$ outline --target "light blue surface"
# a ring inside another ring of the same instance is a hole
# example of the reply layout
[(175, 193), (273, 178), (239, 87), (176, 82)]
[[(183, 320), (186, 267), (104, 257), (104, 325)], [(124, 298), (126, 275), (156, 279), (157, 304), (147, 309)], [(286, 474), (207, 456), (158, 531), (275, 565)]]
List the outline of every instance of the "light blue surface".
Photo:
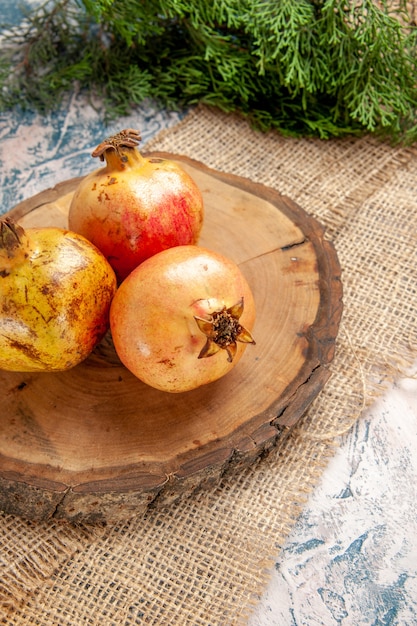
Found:
[(127, 127), (140, 129), (143, 145), (159, 131), (179, 121), (180, 117), (178, 113), (169, 113), (160, 110), (152, 103), (133, 109), (131, 115), (119, 119), (109, 125), (105, 124), (102, 114), (91, 106), (85, 96), (78, 94), (73, 94), (67, 98), (58, 111), (43, 117), (33, 112), (12, 111), (0, 114), (0, 213), (8, 211), (19, 202), (62, 181), (84, 174), (100, 166), (99, 160), (91, 157), (92, 150), (106, 137)]
[[(127, 127), (138, 128), (142, 134), (142, 146), (159, 131), (179, 121), (181, 114), (176, 112), (168, 113), (160, 109), (153, 103), (149, 102), (132, 110), (131, 114), (118, 119), (109, 124), (105, 123), (103, 112), (99, 102), (91, 103), (85, 95), (73, 92), (65, 98), (58, 110), (42, 117), (34, 111), (22, 111), (18, 109), (0, 114), (0, 215), (9, 210), (19, 202), (64, 180), (79, 176), (99, 167), (99, 160), (91, 158), (91, 152), (104, 138)], [(22, 17), (19, 6), (31, 7), (39, 4), (39, 0), (27, 0), (23, 4), (7, 0), (0, 0), (1, 22), (10, 25), (18, 25)]]
[(341, 447), (329, 464), (277, 559), (272, 572), (271, 582), (248, 626), (416, 626), (417, 620), (417, 380), (411, 378), (400, 381), (365, 414), (345, 437)]
[(22, 11), (29, 10), (36, 2), (36, 0), (28, 1), (25, 2), (24, 0), (18, 2), (15, 0), (0, 0), (0, 24), (6, 24), (11, 25), (18, 24), (22, 16)]

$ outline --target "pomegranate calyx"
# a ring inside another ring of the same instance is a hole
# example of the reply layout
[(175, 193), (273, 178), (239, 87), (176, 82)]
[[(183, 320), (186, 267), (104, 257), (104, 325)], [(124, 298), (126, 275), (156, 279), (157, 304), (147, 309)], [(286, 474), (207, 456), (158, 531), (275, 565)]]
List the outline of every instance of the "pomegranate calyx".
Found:
[(111, 150), (115, 151), (118, 156), (123, 159), (121, 148), (136, 148), (139, 144), (141, 140), (141, 136), (139, 131), (134, 129), (124, 129), (118, 133), (107, 138), (97, 146), (97, 147), (92, 153), (92, 157), (100, 157), (101, 162), (105, 160), (105, 155), (106, 151)]
[(197, 316), (193, 316), (199, 328), (207, 336), (207, 341), (199, 353), (198, 358), (204, 358), (212, 356), (222, 349), (226, 350), (228, 356), (227, 361), (232, 362), (237, 350), (237, 342), (256, 344), (250, 332), (241, 325), (239, 321), (244, 309), (243, 296), (237, 303), (228, 308), (224, 307), (219, 311), (213, 312), (208, 320)]

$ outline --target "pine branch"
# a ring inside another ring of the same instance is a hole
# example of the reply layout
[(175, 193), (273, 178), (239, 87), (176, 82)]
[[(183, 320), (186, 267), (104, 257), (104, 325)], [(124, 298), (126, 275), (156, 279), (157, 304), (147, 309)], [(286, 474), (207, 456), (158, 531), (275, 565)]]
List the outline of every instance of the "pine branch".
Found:
[(396, 140), (414, 142), (417, 138), (417, 102), (416, 27), (406, 1), (345, 0), (182, 0), (49, 0), (27, 17), (26, 26), (5, 35), (0, 54), (0, 107), (29, 106), (45, 111), (57, 105), (61, 96), (76, 85), (102, 98), (108, 116), (116, 116), (127, 111), (131, 105), (152, 97), (168, 107), (183, 107), (202, 102), (230, 111), (239, 111), (261, 129), (276, 128), (286, 134), (326, 137), (369, 131)]

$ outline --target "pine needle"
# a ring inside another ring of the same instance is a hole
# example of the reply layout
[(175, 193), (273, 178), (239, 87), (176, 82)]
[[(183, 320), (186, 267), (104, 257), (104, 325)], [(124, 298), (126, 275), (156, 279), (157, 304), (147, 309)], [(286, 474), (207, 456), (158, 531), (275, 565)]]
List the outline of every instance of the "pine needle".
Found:
[(152, 97), (168, 108), (183, 108), (201, 102), (246, 115), (253, 124), (263, 130), (274, 128), (285, 134), (326, 138), (368, 132), (396, 141), (411, 143), (417, 140), (417, 26), (406, 1), (359, 0), (154, 0), (49, 0), (26, 16), (23, 26), (5, 31), (0, 52), (0, 108), (25, 107), (48, 111), (59, 106), (60, 99), (74, 86), (102, 99), (107, 117), (115, 117), (127, 112), (131, 106)]

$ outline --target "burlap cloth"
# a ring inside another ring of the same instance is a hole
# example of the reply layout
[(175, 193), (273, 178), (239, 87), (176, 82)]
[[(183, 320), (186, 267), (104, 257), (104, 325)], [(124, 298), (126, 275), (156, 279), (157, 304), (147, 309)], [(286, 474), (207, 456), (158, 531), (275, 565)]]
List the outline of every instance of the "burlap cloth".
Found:
[(3, 624), (69, 625), (158, 624), (224, 626), (245, 623), (267, 581), (269, 568), (342, 436), (383, 388), (411, 365), (417, 354), (417, 165), (415, 149), (389, 146), (369, 137), (327, 141), (284, 138), (273, 132), (265, 135), (252, 130), (244, 120), (199, 106), (174, 128), (162, 132), (145, 148), (188, 155), (214, 168), (260, 181), (291, 197), (325, 226), (336, 247), (343, 271), (345, 309), (330, 381), (289, 437), (280, 443), (273, 452), (250, 468), (228, 477), (221, 485), (117, 526), (76, 526), (29, 522), (4, 514), (0, 516), (0, 610)]

